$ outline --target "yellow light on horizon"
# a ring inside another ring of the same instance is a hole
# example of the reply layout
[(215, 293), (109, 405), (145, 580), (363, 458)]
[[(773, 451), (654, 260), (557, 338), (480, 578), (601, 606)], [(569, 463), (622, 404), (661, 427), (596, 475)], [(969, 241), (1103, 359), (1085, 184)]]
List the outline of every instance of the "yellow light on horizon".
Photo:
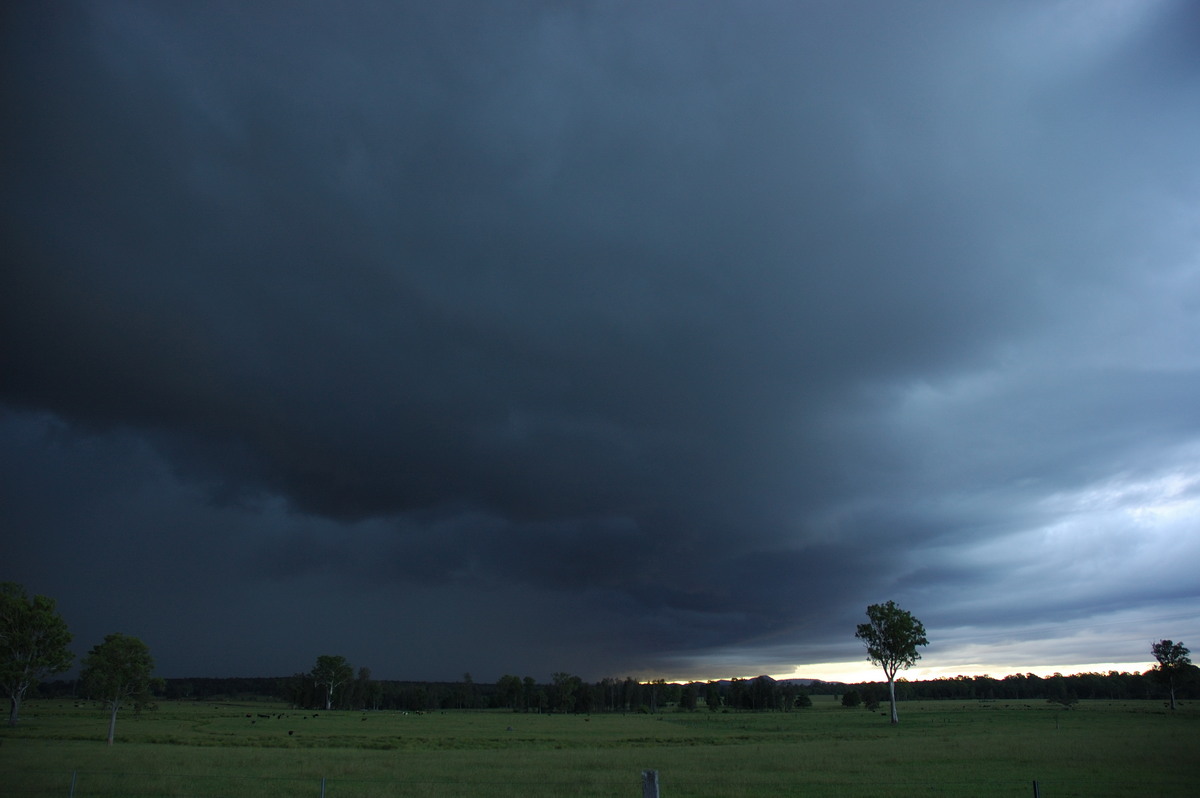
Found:
[[(1071, 664), (1035, 664), (1018, 666), (1004, 665), (970, 664), (943, 666), (917, 666), (897, 674), (897, 679), (905, 679), (909, 681), (924, 681), (947, 678), (984, 676), (999, 679), (1012, 675), (1034, 674), (1042, 678), (1048, 678), (1057, 673), (1068, 675), (1083, 673), (1107, 673), (1111, 671), (1141, 673), (1151, 669), (1152, 663), (1144, 662), (1114, 662)], [(801, 678), (819, 679), (823, 681), (848, 683), (871, 682), (881, 682), (886, 679), (881, 668), (864, 662), (860, 663), (819, 663), (797, 667), (790, 673), (770, 674), (772, 678), (779, 680)]]

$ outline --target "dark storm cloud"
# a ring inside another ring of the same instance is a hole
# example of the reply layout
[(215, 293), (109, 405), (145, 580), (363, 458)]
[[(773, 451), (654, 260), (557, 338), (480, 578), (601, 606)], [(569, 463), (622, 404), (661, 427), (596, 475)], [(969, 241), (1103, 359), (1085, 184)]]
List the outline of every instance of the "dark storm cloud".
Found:
[[(288, 611), (287, 595), (331, 589), (330, 607), (364, 606), (433, 640), (424, 660), (379, 642), (360, 656), (456, 674), (458, 649), (433, 630), (452, 627), (495, 642), (486, 668), (536, 653), (631, 670), (740, 654), (745, 667), (789, 665), (833, 652), (867, 601), (911, 598), (948, 627), (978, 624), (980, 590), (1006, 590), (1005, 619), (1099, 614), (1101, 597), (1081, 587), (1050, 601), (1025, 580), (1045, 576), (1020, 559), (981, 555), (1010, 540), (1063, 557), (1052, 532), (1101, 509), (1081, 506), (1101, 485), (1138, 484), (1144, 507), (1176, 507), (1149, 534), (1119, 520), (1133, 508), (1113, 498), (1102, 515), (1114, 535), (1163, 535), (1195, 516), (1197, 276), (1195, 131), (1200, 127), (1195, 13), (1186, 3), (1112, 4), (1092, 15), (1063, 4), (765, 4), (737, 14), (722, 4), (357, 4), (348, 8), (104, 3), (13, 11), (5, 32), (4, 274), (0, 278), (0, 397), (8, 407), (6, 451), (50, 458), (6, 501), (8, 521), (33, 530), (67, 529), (83, 514), (116, 514), (138, 540), (172, 516), (159, 541), (187, 540), (215, 581), (236, 573), (238, 600), (263, 617)], [(145, 590), (199, 604), (204, 579), (177, 586), (141, 579)], [(113, 473), (67, 466), (91, 448), (106, 450)], [(1195, 596), (1195, 579), (1178, 574), (1163, 595)], [(1153, 597), (1114, 588), (1113, 601), (1151, 608)], [(32, 574), (47, 552), (32, 546), (17, 558)], [(380, 618), (341, 627), (346, 646)], [(54, 485), (54, 451), (76, 480)]]

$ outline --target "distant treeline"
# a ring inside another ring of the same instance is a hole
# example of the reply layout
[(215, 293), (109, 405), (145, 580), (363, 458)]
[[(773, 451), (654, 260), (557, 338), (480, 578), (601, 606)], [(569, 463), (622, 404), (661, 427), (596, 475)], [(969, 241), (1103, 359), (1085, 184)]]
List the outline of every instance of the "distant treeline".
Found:
[[(1105, 673), (1058, 674), (1043, 678), (1033, 674), (1016, 674), (997, 679), (986, 676), (968, 677), (964, 676), (924, 681), (896, 682), (897, 696), (907, 699), (958, 699), (1003, 700), (1040, 699), (1058, 701), (1064, 698), (1122, 700), (1138, 699), (1157, 700), (1166, 696), (1165, 685), (1155, 675), (1112, 671)], [(1191, 675), (1177, 691), (1177, 698), (1200, 698), (1200, 680), (1194, 678), (1196, 670), (1193, 666)]]
[[(566, 673), (555, 673), (549, 683), (508, 675), (493, 683), (476, 683), (467, 676), (461, 682), (420, 682), (370, 679), (368, 670), (361, 669), (358, 677), (337, 688), (334, 701), (335, 709), (429, 711), (452, 709), (508, 709), (518, 712), (598, 713), (603, 712), (656, 712), (667, 707), (687, 711), (793, 711), (811, 704), (810, 695), (842, 695), (853, 690), (867, 702), (886, 699), (887, 683), (846, 683), (799, 680), (775, 680), (769, 677), (686, 683), (641, 682), (632, 678), (604, 679), (593, 684)], [(898, 700), (1029, 700), (1127, 699), (1160, 700), (1166, 695), (1162, 683), (1150, 675), (1115, 671), (1041, 677), (1032, 674), (1014, 675), (998, 679), (985, 676), (948, 678), (924, 681), (897, 681), (896, 688)], [(160, 699), (218, 701), (283, 700), (298, 708), (323, 708), (324, 695), (308, 673), (286, 677), (166, 679)], [(76, 682), (59, 680), (41, 685), (40, 695), (47, 698), (76, 696)], [(1200, 699), (1200, 679), (1190, 678), (1176, 693), (1180, 699)]]

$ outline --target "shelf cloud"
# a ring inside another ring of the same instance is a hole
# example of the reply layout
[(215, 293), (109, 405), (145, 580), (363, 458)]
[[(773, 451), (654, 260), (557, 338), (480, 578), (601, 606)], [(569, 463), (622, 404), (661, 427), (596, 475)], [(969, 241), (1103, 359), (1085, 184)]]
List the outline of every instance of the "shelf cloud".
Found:
[(968, 670), (1149, 662), (1152, 639), (1198, 637), (1200, 482), (1200, 15), (1192, 3), (892, 3), (521, 3), (173, 4), (104, 1), (14, 8), (3, 28), (3, 268), (0, 272), (0, 522), (6, 533), (4, 577), (56, 598), (82, 650), (113, 630), (142, 636), (166, 675), (274, 675), (306, 670), (318, 654), (338, 653), (386, 678), (535, 675), (724, 677), (863, 660), (854, 629), (868, 604), (893, 599), (923, 620), (931, 638), (923, 664)]

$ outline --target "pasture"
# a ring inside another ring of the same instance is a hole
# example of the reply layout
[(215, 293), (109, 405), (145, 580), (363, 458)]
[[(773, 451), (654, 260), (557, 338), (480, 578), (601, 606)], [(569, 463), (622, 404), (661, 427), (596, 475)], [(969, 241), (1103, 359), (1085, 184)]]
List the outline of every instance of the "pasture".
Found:
[(1069, 710), (1042, 702), (908, 702), (901, 704), (901, 726), (892, 728), (878, 713), (840, 708), (829, 696), (817, 696), (814, 707), (790, 713), (668, 712), (656, 715), (537, 715), (495, 711), (401, 712), (301, 711), (266, 703), (162, 703), (155, 711), (122, 710), (114, 747), (105, 746), (106, 715), (98, 705), (61, 701), (30, 701), (18, 728), (0, 731), (0, 794), (11, 796), (139, 796), (322, 796), (330, 798), (373, 798), (377, 796), (596, 797), (641, 797), (641, 771), (659, 770), (662, 798), (757, 798), (761, 796), (821, 796), (855, 798), (926, 795), (1030, 797), (1036, 779), (1043, 798), (1197, 794), (1200, 783), (1200, 709), (1188, 707), (1171, 714), (1156, 702), (1084, 702)]

